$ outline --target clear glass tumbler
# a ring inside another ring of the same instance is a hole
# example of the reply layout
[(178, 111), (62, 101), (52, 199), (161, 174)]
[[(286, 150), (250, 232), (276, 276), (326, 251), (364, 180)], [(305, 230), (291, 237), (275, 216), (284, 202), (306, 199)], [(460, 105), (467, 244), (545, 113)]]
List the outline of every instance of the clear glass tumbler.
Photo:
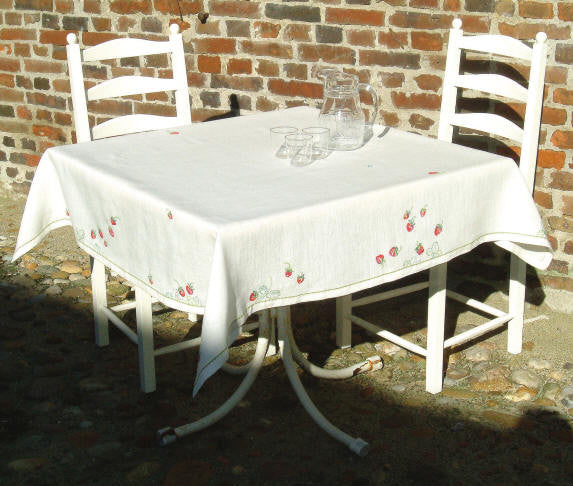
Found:
[(321, 159), (327, 157), (329, 154), (330, 130), (326, 127), (316, 127), (311, 127), (303, 128), (302, 133), (307, 135), (311, 135), (313, 139), (312, 154), (312, 159)]
[(291, 165), (299, 167), (308, 165), (313, 162), (312, 155), (313, 139), (312, 135), (302, 134), (294, 134), (285, 136), (285, 140), (289, 157), (291, 161)]
[(293, 135), (298, 133), (298, 128), (289, 126), (278, 126), (270, 128), (270, 137), (272, 149), (274, 151), (274, 155), (279, 158), (289, 158), (289, 156), (285, 141), (285, 137), (288, 135)]

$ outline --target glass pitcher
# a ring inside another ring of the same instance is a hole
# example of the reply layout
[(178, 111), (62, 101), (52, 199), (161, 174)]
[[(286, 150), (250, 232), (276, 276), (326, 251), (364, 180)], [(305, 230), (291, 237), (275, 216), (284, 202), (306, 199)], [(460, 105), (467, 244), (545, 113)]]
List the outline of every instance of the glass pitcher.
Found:
[(324, 69), (319, 72), (318, 76), (324, 80), (324, 98), (322, 108), (319, 115), (319, 124), (330, 129), (330, 142), (329, 149), (334, 150), (353, 150), (363, 145), (366, 131), (366, 119), (360, 103), (359, 90), (364, 89), (371, 94), (374, 106), (373, 113), (368, 124), (372, 124), (378, 110), (378, 97), (372, 86), (365, 83), (359, 83), (358, 76), (333, 69)]

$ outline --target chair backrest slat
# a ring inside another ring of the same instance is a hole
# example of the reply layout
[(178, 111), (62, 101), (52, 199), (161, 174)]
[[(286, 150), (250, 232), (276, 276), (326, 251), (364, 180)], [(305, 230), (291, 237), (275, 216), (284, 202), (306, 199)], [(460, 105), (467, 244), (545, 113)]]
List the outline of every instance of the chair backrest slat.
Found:
[[(486, 35), (464, 36), (461, 27), (461, 21), (456, 19), (450, 32), (443, 86), (438, 139), (452, 142), (454, 126), (462, 127), (509, 139), (521, 143), (519, 167), (529, 189), (533, 192), (543, 97), (544, 80), (547, 56), (546, 34), (542, 32), (538, 33), (534, 45), (530, 47), (516, 39), (500, 35)], [(489, 113), (458, 113), (458, 89), (470, 89), (526, 103), (523, 129), (511, 121), (497, 114)], [(504, 56), (503, 61), (531, 61), (527, 89), (510, 78), (496, 73), (490, 74), (460, 74), (462, 51), (469, 50), (492, 55)]]
[[(81, 51), (74, 33), (68, 35), (67, 52), (76, 136), (78, 143), (105, 137), (191, 124), (191, 113), (182, 37), (176, 24), (170, 27), (169, 41), (152, 41), (128, 38), (108, 41)], [(87, 102), (109, 98), (149, 93), (159, 91), (174, 91), (177, 116), (140, 115), (128, 115), (120, 116), (90, 128)], [(163, 53), (170, 54), (173, 77), (169, 79), (140, 76), (122, 76), (101, 82), (86, 90), (82, 67), (83, 62), (143, 56)]]
[(82, 61), (88, 62), (131, 57), (152, 55), (173, 52), (173, 47), (170, 41), (152, 41), (140, 39), (128, 38), (123, 39), (115, 39), (84, 49), (82, 55)]
[(90, 101), (108, 98), (125, 96), (163, 91), (171, 91), (177, 89), (177, 82), (173, 79), (167, 79), (138, 76), (123, 76), (101, 82), (87, 90), (87, 100)]
[(522, 86), (515, 81), (504, 76), (496, 74), (468, 74), (457, 76), (454, 81), (455, 86), (459, 88), (470, 89), (486, 93), (513, 99), (527, 103), (528, 95), (528, 89)]

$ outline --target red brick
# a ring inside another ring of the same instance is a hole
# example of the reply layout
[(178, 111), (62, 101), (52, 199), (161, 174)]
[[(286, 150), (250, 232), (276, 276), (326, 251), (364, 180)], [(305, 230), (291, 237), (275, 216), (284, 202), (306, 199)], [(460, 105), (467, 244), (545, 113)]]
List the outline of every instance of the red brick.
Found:
[(265, 60), (258, 60), (258, 64), (256, 69), (258, 74), (268, 77), (275, 77), (279, 75), (279, 67), (277, 63), (271, 61)]
[(146, 114), (160, 116), (176, 116), (176, 107), (171, 105), (160, 104), (154, 103), (134, 103), (134, 114)]
[(82, 32), (82, 42), (84, 46), (91, 46), (99, 44), (106, 41), (120, 38), (124, 37), (116, 34), (108, 33)]
[(472, 33), (489, 33), (490, 30), (491, 20), (490, 16), (485, 16), (465, 15), (460, 17), (463, 23), (463, 28), (465, 32)]
[(417, 54), (406, 52), (392, 52), (377, 50), (359, 50), (359, 60), (360, 65), (367, 66), (373, 65), (398, 67), (408, 69), (420, 69), (420, 56)]
[(384, 26), (384, 13), (380, 11), (356, 9), (347, 9), (326, 7), (325, 20), (328, 23), (362, 25), (379, 26)]
[(55, 0), (54, 7), (57, 13), (72, 13), (74, 9), (74, 1), (72, 0)]
[(277, 38), (279, 34), (281, 29), (281, 25), (279, 24), (268, 22), (262, 22), (258, 21), (254, 22), (253, 26), (256, 33), (256, 37), (261, 38)]
[(19, 72), (20, 70), (20, 63), (19, 59), (0, 57), (0, 71)]
[(70, 84), (68, 79), (57, 79), (52, 82), (53, 87), (56, 92), (65, 93), (70, 93)]
[(89, 110), (93, 113), (98, 114), (119, 116), (124, 115), (131, 114), (132, 110), (132, 102), (128, 101), (110, 100), (112, 99), (106, 99), (100, 100), (94, 102), (90, 102), (89, 106)]
[(390, 29), (388, 32), (378, 32), (378, 43), (382, 46), (393, 49), (402, 48), (407, 47), (408, 44), (407, 33), (403, 32), (395, 32)]
[(284, 28), (283, 35), (285, 40), (296, 41), (308, 42), (311, 40), (310, 33), (310, 26), (302, 24), (289, 24)]
[(150, 0), (115, 0), (110, 3), (110, 9), (112, 12), (126, 15), (127, 14), (135, 14), (139, 13), (150, 14), (152, 13), (152, 8)]
[(204, 87), (206, 84), (206, 77), (204, 74), (196, 72), (197, 73), (189, 72), (187, 73), (187, 77), (188, 85), (191, 87)]
[(548, 187), (551, 188), (567, 191), (573, 191), (573, 173), (569, 172), (561, 171), (556, 171), (551, 174), (552, 179)]
[(84, 0), (83, 3), (83, 8), (84, 12), (88, 13), (97, 14), (101, 13), (101, 2), (98, 0)]
[(569, 255), (573, 255), (573, 240), (567, 240), (563, 248), (564, 253)]
[(560, 151), (546, 150), (540, 150), (538, 153), (538, 158), (537, 163), (539, 167), (548, 168), (553, 168), (559, 170), (563, 168), (565, 160), (565, 152)]
[(322, 85), (308, 82), (296, 81), (285, 81), (277, 79), (271, 79), (268, 83), (268, 87), (269, 91), (275, 94), (286, 96), (297, 97), (320, 99), (323, 95)]
[(409, 119), (410, 125), (414, 128), (422, 130), (428, 130), (433, 126), (435, 122), (431, 119), (423, 116), (419, 114), (412, 114)]
[(440, 107), (441, 97), (437, 95), (422, 93), (415, 93), (393, 92), (391, 95), (394, 106), (405, 109), (414, 109), (418, 108), (432, 110), (438, 110)]
[(14, 80), (14, 76), (10, 74), (2, 73), (0, 73), (0, 85), (3, 86), (10, 87), (14, 87), (15, 85)]
[(558, 260), (554, 258), (547, 269), (547, 271), (552, 271), (566, 275), (568, 274), (568, 263), (564, 261), (560, 260)]
[(299, 57), (301, 61), (317, 62), (322, 61), (334, 64), (355, 64), (355, 54), (354, 50), (345, 47), (329, 45), (305, 44), (301, 44), (299, 47)]
[(411, 7), (426, 8), (437, 8), (438, 6), (438, 0), (410, 0), (409, 2), (409, 6)]
[(200, 72), (211, 73), (221, 73), (221, 59), (217, 56), (213, 56), (199, 55), (197, 58), (197, 67)]
[(388, 112), (382, 112), (383, 125), (388, 126), (392, 126), (390, 127), (398, 126), (400, 121), (398, 116), (396, 113)]
[(214, 0), (209, 0), (209, 12), (213, 15), (234, 17), (247, 18), (260, 18), (260, 2), (238, 1), (226, 0), (228, 1)]
[(566, 290), (573, 293), (573, 278), (558, 277), (546, 275), (539, 275), (539, 278), (543, 286), (560, 290)]
[(221, 88), (252, 92), (256, 92), (261, 90), (263, 86), (263, 81), (260, 77), (238, 76), (211, 75), (211, 88)]
[(460, 10), (460, 0), (444, 0), (443, 6), (443, 10), (448, 11), (456, 11), (456, 12)]
[(424, 32), (411, 32), (411, 44), (413, 49), (423, 50), (428, 51), (441, 51), (443, 46), (443, 38), (441, 34), (432, 34)]
[(47, 138), (53, 140), (62, 142), (66, 142), (66, 138), (65, 134), (62, 129), (57, 128), (52, 126), (40, 125), (33, 125), (33, 131), (34, 135)]
[(435, 29), (449, 29), (452, 23), (453, 17), (450, 15), (430, 14), (413, 12), (407, 12), (399, 11), (390, 16), (389, 21), (390, 25), (392, 25), (403, 28), (412, 29), (430, 30)]
[(283, 70), (287, 78), (294, 79), (304, 80), (308, 79), (308, 73), (307, 64), (287, 63), (283, 66)]
[(59, 124), (59, 125), (70, 126), (72, 125), (72, 118), (71, 114), (59, 112), (55, 112), (54, 117), (55, 122)]
[(563, 26), (553, 25), (546, 23), (527, 23), (523, 22), (516, 25), (499, 22), (498, 27), (500, 34), (506, 35), (520, 39), (531, 40), (535, 38), (537, 33), (542, 31), (546, 33), (549, 39), (562, 40), (569, 40), (571, 36), (571, 28), (568, 26)]
[(379, 73), (379, 77), (381, 82), (384, 87), (389, 88), (395, 88), (403, 86), (404, 81), (406, 76), (402, 73), (398, 73), (392, 72), (390, 73)]
[(2, 87), (0, 90), (0, 99), (3, 102), (24, 102), (24, 92), (16, 89), (10, 88), (6, 88)]
[(67, 43), (66, 37), (69, 32), (70, 31), (41, 30), (40, 35), (40, 42), (43, 44), (51, 44), (64, 46), (68, 44)]
[(565, 124), (567, 119), (567, 111), (563, 109), (559, 108), (544, 107), (542, 111), (542, 123), (551, 125), (560, 126)]
[(265, 112), (277, 110), (279, 106), (277, 102), (272, 101), (265, 97), (258, 97), (256, 103), (256, 110), (259, 111)]
[(24, 62), (26, 72), (45, 73), (60, 73), (65, 71), (65, 65), (61, 63), (57, 62), (45, 61), (33, 59), (26, 59)]
[(14, 7), (18, 10), (30, 10), (53, 11), (53, 0), (14, 0)]
[(565, 195), (562, 198), (563, 206), (562, 211), (564, 215), (569, 216), (573, 216), (573, 196), (569, 196)]
[(536, 190), (535, 189), (534, 196), (534, 201), (540, 206), (547, 209), (551, 209), (553, 208), (553, 204), (552, 197), (551, 193), (543, 192)]
[(562, 88), (555, 88), (553, 95), (553, 101), (560, 104), (569, 105), (573, 105), (573, 90)]
[(111, 29), (111, 20), (110, 18), (98, 17), (92, 17), (91, 20), (94, 27), (96, 31), (100, 32), (105, 31), (110, 31)]
[(41, 157), (40, 155), (30, 154), (24, 154), (26, 165), (32, 167), (36, 167), (39, 163)]
[(128, 16), (121, 16), (118, 20), (118, 30), (121, 32), (127, 32), (137, 24), (137, 23), (136, 19)]
[(292, 46), (288, 44), (266, 41), (256, 41), (246, 40), (240, 42), (241, 50), (242, 52), (256, 56), (264, 56), (288, 59), (292, 59), (293, 55)]
[(560, 63), (573, 64), (573, 45), (558, 44), (556, 47), (555, 56), (555, 60)]
[(196, 53), (221, 54), (236, 54), (236, 43), (235, 39), (219, 38), (203, 38), (201, 39), (196, 39), (192, 41), (195, 47)]
[(560, 2), (558, 5), (558, 17), (560, 20), (567, 21), (573, 21), (573, 4), (569, 1), (571, 0), (565, 0), (567, 1)]
[(31, 120), (32, 118), (32, 112), (27, 108), (23, 106), (18, 106), (16, 111), (17, 115), (18, 118), (27, 120)]
[(160, 12), (164, 14), (170, 14), (179, 15), (179, 7), (181, 10), (181, 14), (186, 15), (199, 13), (203, 8), (203, 2), (200, 0), (180, 0), (176, 2), (173, 0), (153, 0), (155, 10)]
[(229, 59), (227, 66), (227, 74), (250, 74), (252, 71), (252, 63), (250, 59)]
[(32, 29), (9, 29), (5, 28), (0, 31), (0, 39), (5, 40), (36, 40), (36, 31)]
[(553, 4), (539, 1), (522, 1), (517, 4), (519, 5), (518, 9), (519, 15), (525, 18), (530, 18), (553, 19)]
[(573, 131), (557, 130), (552, 134), (551, 141), (554, 146), (564, 149), (573, 149)]
[(366, 47), (374, 47), (375, 43), (375, 33), (370, 30), (351, 30), (346, 32), (347, 36), (348, 44)]
[(419, 88), (426, 90), (437, 92), (441, 88), (442, 84), (442, 78), (436, 75), (423, 74), (414, 78)]

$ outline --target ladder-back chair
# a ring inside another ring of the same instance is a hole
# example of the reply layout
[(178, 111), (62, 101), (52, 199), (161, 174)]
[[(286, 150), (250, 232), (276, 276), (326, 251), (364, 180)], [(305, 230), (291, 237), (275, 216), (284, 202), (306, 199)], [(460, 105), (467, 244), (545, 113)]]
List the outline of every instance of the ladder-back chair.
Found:
[[(177, 25), (170, 25), (169, 41), (154, 41), (131, 38), (115, 39), (81, 50), (76, 35), (72, 33), (68, 34), (67, 57), (77, 142), (81, 143), (107, 137), (151, 130), (169, 128), (191, 124), (191, 116), (187, 78), (182, 38)], [(196, 339), (154, 350), (152, 320), (152, 300), (149, 294), (139, 287), (135, 286), (135, 301), (110, 307), (107, 303), (105, 265), (95, 257), (91, 257), (92, 263), (91, 277), (95, 326), (95, 339), (98, 346), (109, 345), (109, 320), (139, 347), (140, 386), (145, 393), (156, 389), (155, 366), (154, 355), (164, 354), (197, 345)], [(116, 117), (91, 127), (88, 114), (88, 102), (109, 98), (157, 92), (162, 91), (174, 92), (177, 116), (162, 116), (146, 114), (130, 114)], [(105, 80), (86, 90), (83, 69), (85, 63), (132, 57), (154, 55), (167, 54), (171, 57), (172, 78), (165, 79), (134, 75), (117, 77)], [(137, 334), (125, 324), (116, 313), (136, 308)], [(190, 315), (191, 320), (197, 317)]]
[[(486, 35), (464, 36), (461, 27), (461, 20), (456, 19), (450, 32), (443, 88), (438, 137), (442, 141), (452, 142), (454, 127), (460, 127), (519, 143), (521, 147), (519, 162), (519, 168), (530, 191), (533, 191), (541, 116), (547, 52), (546, 33), (537, 33), (535, 44), (531, 47), (516, 39), (501, 35)], [(521, 353), (525, 292), (526, 263), (512, 253), (511, 258), (509, 292), (509, 310), (503, 310), (446, 289), (446, 263), (430, 268), (429, 281), (410, 285), (353, 301), (351, 294), (337, 299), (337, 345), (347, 348), (351, 343), (351, 324), (355, 323), (371, 332), (411, 351), (426, 357), (426, 390), (432, 394), (442, 391), (444, 349), (467, 342), (508, 323), (508, 352), (515, 354)], [(423, 348), (399, 336), (352, 315), (352, 308), (417, 291), (429, 287), (427, 345)], [(525, 113), (522, 128), (503, 116), (493, 113), (460, 113), (458, 93), (461, 89), (472, 90), (525, 104)], [(503, 62), (529, 63), (528, 88), (506, 76), (497, 73), (471, 74), (460, 73), (462, 55), (466, 50), (492, 56)], [(492, 316), (491, 320), (444, 340), (445, 296)], [(504, 247), (503, 242), (496, 242), (500, 247)]]

